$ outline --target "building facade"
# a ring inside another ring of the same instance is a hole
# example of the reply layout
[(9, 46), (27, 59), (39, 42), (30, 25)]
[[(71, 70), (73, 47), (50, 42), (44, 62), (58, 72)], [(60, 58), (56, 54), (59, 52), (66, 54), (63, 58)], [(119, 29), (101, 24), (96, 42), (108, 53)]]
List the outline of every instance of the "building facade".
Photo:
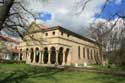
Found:
[(4, 35), (0, 35), (0, 59), (5, 60), (18, 60), (18, 50), (16, 46), (20, 43), (19, 42), (12, 38)]
[(85, 64), (83, 65), (90, 64), (94, 64), (101, 63), (103, 59), (104, 58), (100, 56), (99, 45), (99, 44), (89, 39), (82, 36), (71, 31), (66, 29), (59, 26), (48, 28), (44, 27), (46, 26), (35, 24), (37, 23), (32, 23), (29, 28), (28, 27), (27, 33), (24, 34), (24, 41), (20, 42), (19, 46), (18, 44), (18, 48), (20, 51), (19, 56), (19, 60), (25, 60), (26, 62), (26, 63), (30, 64), (47, 65), (51, 66), (58, 65), (72, 65), (79, 64), (77, 65)]

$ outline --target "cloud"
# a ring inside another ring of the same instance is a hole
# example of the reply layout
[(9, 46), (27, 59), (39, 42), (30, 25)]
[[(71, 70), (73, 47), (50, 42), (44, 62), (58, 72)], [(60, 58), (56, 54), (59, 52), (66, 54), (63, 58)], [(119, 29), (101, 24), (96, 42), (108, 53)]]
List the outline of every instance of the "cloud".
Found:
[(115, 4), (121, 4), (122, 0), (115, 0)]
[[(36, 21), (39, 22), (48, 26), (55, 26), (59, 25), (69, 29), (75, 31), (79, 30), (83, 28), (84, 30), (87, 26), (88, 28), (89, 23), (93, 22), (96, 17), (95, 16), (95, 15), (100, 13), (101, 11), (101, 9), (104, 4), (106, 0), (91, 0), (86, 6), (84, 10), (81, 14), (77, 15), (76, 14), (80, 8), (79, 6), (79, 9), (75, 8), (76, 7), (76, 3), (80, 1), (80, 0), (52, 0), (48, 0), (48, 2), (39, 2), (39, 0), (38, 1), (34, 0), (24, 0), (28, 2), (27, 8), (28, 7), (30, 9), (34, 12), (39, 13), (44, 11), (48, 11), (51, 12), (52, 16), (52, 20), (46, 22), (39, 20)], [(118, 4), (122, 1), (120, 0), (115, 0), (115, 3)]]

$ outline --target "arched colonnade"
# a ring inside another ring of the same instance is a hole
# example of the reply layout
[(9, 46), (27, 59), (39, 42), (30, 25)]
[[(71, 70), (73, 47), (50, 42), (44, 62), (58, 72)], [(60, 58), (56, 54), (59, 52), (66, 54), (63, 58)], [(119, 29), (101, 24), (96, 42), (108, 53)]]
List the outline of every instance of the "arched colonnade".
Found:
[(26, 48), (25, 50), (23, 49), (24, 50), (20, 49), (19, 58), (19, 60), (26, 60), (27, 63), (31, 63), (46, 64), (55, 64), (62, 65), (67, 64), (68, 60), (68, 56), (70, 56), (70, 51), (69, 53), (70, 49), (68, 48), (60, 47), (57, 49), (57, 48), (53, 46), (51, 47), (52, 48), (44, 47), (42, 51), (39, 47), (31, 48)]

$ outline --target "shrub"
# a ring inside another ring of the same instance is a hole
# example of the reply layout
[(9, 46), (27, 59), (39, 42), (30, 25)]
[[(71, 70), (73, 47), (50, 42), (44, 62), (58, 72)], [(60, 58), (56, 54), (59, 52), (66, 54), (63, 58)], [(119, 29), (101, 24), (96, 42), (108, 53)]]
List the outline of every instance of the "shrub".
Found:
[(17, 64), (23, 63), (23, 64), (27, 63), (25, 61), (21, 61), (13, 60), (5, 60), (1, 59), (0, 62), (1, 63), (12, 64), (16, 63)]

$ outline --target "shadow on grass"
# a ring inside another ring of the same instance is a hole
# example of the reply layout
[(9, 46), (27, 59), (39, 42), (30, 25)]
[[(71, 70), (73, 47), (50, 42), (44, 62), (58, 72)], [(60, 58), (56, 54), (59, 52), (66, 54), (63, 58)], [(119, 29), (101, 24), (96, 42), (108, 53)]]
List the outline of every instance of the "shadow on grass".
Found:
[[(46, 78), (52, 80), (56, 83), (57, 83), (58, 80), (53, 76), (55, 74), (59, 72), (64, 71), (60, 69), (50, 68), (36, 67), (29, 67), (28, 69), (18, 70), (13, 71), (9, 73), (1, 79), (0, 78), (0, 83), (24, 83), (25, 80), (25, 83), (26, 83), (25, 79), (26, 80), (29, 78), (40, 78), (41, 77)], [(2, 74), (4, 74), (3, 72)], [(29, 83), (28, 81), (27, 83)]]
[(110, 75), (104, 74), (96, 73), (96, 75), (86, 80), (94, 80), (98, 81), (102, 83), (125, 83), (125, 77), (117, 76)]

